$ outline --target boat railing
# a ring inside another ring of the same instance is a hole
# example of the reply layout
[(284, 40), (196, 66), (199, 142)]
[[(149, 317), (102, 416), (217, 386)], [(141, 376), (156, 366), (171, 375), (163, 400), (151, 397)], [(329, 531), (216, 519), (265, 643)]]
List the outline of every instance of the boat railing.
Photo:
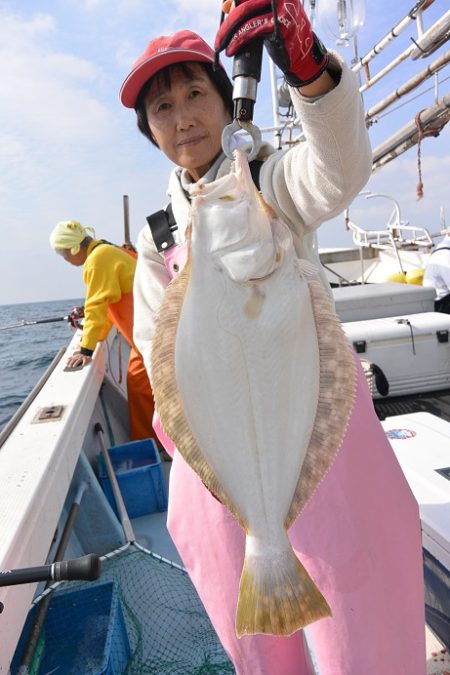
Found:
[(426, 228), (416, 226), (402, 225), (398, 227), (389, 227), (390, 230), (397, 247), (409, 248), (422, 247), (425, 249), (431, 249), (434, 244), (432, 237)]
[(387, 229), (379, 230), (371, 230), (360, 227), (350, 220), (346, 220), (346, 226), (351, 230), (353, 242), (357, 247), (370, 247), (380, 249), (384, 249), (392, 247), (395, 244), (391, 233)]
[(360, 250), (362, 280), (365, 276), (365, 271), (362, 253), (364, 249), (368, 249), (391, 252), (397, 261), (398, 268), (401, 273), (405, 273), (405, 265), (400, 253), (408, 251), (418, 251), (425, 254), (432, 250), (435, 238), (445, 233), (445, 220), (441, 209), (441, 229), (437, 232), (431, 234), (426, 227), (409, 225), (409, 221), (402, 219), (400, 206), (396, 199), (387, 194), (364, 191), (357, 196), (367, 199), (380, 198), (390, 200), (393, 204), (393, 209), (383, 229), (374, 229), (364, 228), (356, 224), (350, 217), (350, 209), (348, 208), (344, 211), (345, 227), (352, 232), (353, 243)]
[[(365, 230), (348, 220), (348, 226), (352, 232), (354, 244), (359, 247), (361, 251), (365, 247), (375, 248), (379, 250), (389, 250), (393, 251), (397, 260), (400, 271), (404, 271), (399, 251), (399, 246), (390, 229), (380, 230)], [(362, 271), (364, 268), (361, 260)]]
[(365, 229), (355, 224), (350, 218), (348, 208), (345, 212), (345, 225), (352, 233), (354, 244), (359, 247), (374, 247), (380, 249), (402, 249), (420, 248), (431, 250), (434, 244), (434, 238), (442, 235), (442, 227), (438, 232), (431, 234), (426, 227), (410, 225), (409, 221), (402, 218), (400, 206), (397, 200), (387, 194), (364, 191), (357, 196), (367, 199), (380, 198), (387, 199), (393, 202), (394, 207), (383, 229)]

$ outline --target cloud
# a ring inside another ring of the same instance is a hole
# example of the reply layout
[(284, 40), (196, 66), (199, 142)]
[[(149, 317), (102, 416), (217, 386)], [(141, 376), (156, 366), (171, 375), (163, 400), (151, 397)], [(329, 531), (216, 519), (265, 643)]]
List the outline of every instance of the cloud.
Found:
[(125, 12), (138, 10), (145, 6), (145, 0), (116, 0), (114, 3), (110, 0), (83, 0), (82, 7), (86, 11), (90, 12), (104, 7), (113, 12), (118, 11)]
[(84, 9), (85, 9), (89, 11), (93, 10), (101, 6), (106, 4), (107, 0), (84, 0), (83, 5)]
[(117, 49), (115, 54), (117, 62), (122, 68), (124, 72), (124, 78), (126, 74), (126, 69), (130, 68), (137, 58), (138, 57), (139, 49), (143, 51), (145, 47), (144, 43), (137, 48), (133, 41), (127, 40), (122, 40)]
[(175, 13), (178, 21), (178, 28), (190, 28), (196, 31), (208, 42), (212, 43), (219, 26), (221, 6), (222, 2), (211, 2), (211, 0), (174, 0)]
[(442, 146), (449, 148), (449, 128), (443, 135), (440, 141), (435, 139), (424, 139), (422, 146), (422, 177), (424, 196), (421, 200), (417, 200), (416, 189), (419, 178), (417, 160), (417, 148), (410, 149), (404, 156), (398, 158), (373, 175), (368, 185), (371, 190), (392, 192), (395, 185), (395, 191), (400, 201), (404, 204), (406, 209), (417, 212), (424, 212), (430, 209), (438, 209), (441, 201), (445, 200), (450, 207), (450, 154), (441, 155)]
[(83, 148), (89, 151), (94, 144), (106, 142), (114, 125), (114, 116), (95, 94), (103, 75), (100, 67), (92, 62), (58, 46), (57, 25), (52, 15), (36, 14), (29, 18), (6, 12), (0, 12), (0, 73), (2, 80), (0, 91), (0, 125), (2, 136), (2, 153), (0, 157), (0, 170), (3, 194), (9, 194), (9, 201), (3, 201), (2, 211), (16, 201), (20, 202), (20, 195), (32, 193), (55, 184), (60, 176), (80, 163)]
[[(106, 201), (108, 180), (104, 168), (114, 163), (108, 160), (116, 123), (115, 116), (117, 111), (111, 110), (96, 96), (104, 76), (101, 67), (88, 59), (77, 56), (71, 43), (64, 44), (65, 33), (59, 29), (55, 18), (48, 14), (34, 14), (30, 17), (2, 11), (0, 15), (0, 73), (2, 80), (0, 92), (0, 227), (9, 233), (1, 268), (13, 276), (20, 273), (21, 265), (34, 264), (32, 256), (46, 254), (48, 229), (68, 210), (76, 212), (87, 195), (92, 206), (96, 174), (102, 172), (101, 186), (98, 191)], [(31, 295), (34, 287), (19, 286), (23, 293)], [(43, 271), (42, 282), (47, 272)]]
[[(120, 37), (115, 50), (115, 58), (124, 76), (146, 46), (148, 41), (160, 35), (168, 35), (182, 29), (191, 29), (198, 33), (208, 42), (212, 44), (219, 25), (221, 2), (216, 3), (211, 0), (152, 0), (151, 12), (145, 11), (145, 6), (142, 7), (142, 15), (139, 15), (138, 23)], [(133, 10), (133, 0), (123, 0), (125, 7), (121, 9)]]
[(49, 15), (38, 14), (27, 20), (17, 15), (2, 12), (0, 16), (0, 70), (3, 85), (0, 89), (0, 118), (3, 128), (12, 133), (13, 129), (22, 135), (54, 142), (70, 139), (71, 143), (97, 138), (105, 128), (109, 115), (107, 108), (88, 91), (88, 87), (102, 76), (100, 67), (67, 51), (51, 48), (56, 27), (54, 19)]
[(174, 4), (178, 9), (179, 12), (185, 12), (214, 13), (210, 11), (215, 8), (218, 9), (216, 13), (218, 18), (220, 16), (221, 2), (217, 2), (213, 8), (212, 5), (211, 0), (175, 0)]

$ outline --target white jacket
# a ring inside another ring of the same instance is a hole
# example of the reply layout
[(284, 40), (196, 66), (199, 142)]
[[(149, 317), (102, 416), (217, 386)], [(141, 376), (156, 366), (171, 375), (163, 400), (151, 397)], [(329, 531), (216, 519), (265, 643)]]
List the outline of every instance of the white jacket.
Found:
[(450, 236), (448, 233), (439, 244), (429, 259), (426, 268), (423, 281), (423, 285), (427, 287), (433, 287), (436, 291), (436, 299), (439, 300), (447, 296), (450, 292)]
[[(271, 146), (264, 144), (257, 158), (265, 160), (260, 173), (260, 186), (263, 197), (291, 229), (295, 248), (299, 257), (307, 259), (319, 266), (318, 254), (314, 246), (314, 232), (321, 224), (342, 212), (368, 181), (372, 164), (372, 156), (357, 79), (338, 56), (334, 55), (342, 69), (341, 81), (334, 89), (322, 97), (312, 100), (302, 96), (296, 88), (290, 88), (293, 104), (300, 119), (306, 140), (286, 151), (275, 151)], [(134, 342), (141, 353), (150, 374), (151, 342), (154, 330), (155, 318), (170, 279), (162, 256), (156, 249), (150, 229), (147, 225), (140, 232), (137, 243), (138, 257), (134, 285)], [(177, 167), (170, 176), (168, 192), (177, 224), (176, 241), (183, 242), (189, 211), (189, 202), (180, 183), (186, 179), (186, 172)], [(217, 171), (216, 178), (229, 171), (230, 159), (224, 158)], [(324, 284), (328, 286), (323, 273)]]

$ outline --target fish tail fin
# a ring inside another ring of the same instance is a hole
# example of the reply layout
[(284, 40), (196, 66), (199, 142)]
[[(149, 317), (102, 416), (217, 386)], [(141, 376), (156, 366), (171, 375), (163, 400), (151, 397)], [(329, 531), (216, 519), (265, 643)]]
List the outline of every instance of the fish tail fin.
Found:
[(317, 620), (331, 615), (331, 610), (327, 602), (293, 551), (289, 544), (281, 551), (272, 556), (257, 554), (246, 551), (240, 583), (236, 619), (236, 633), (239, 638), (247, 634), (263, 633), (287, 636)]

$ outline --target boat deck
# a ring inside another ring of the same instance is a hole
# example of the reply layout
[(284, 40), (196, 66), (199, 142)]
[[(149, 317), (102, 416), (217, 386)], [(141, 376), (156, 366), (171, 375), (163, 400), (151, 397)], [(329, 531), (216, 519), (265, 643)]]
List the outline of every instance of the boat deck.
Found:
[(427, 675), (449, 675), (450, 671), (450, 655), (448, 651), (439, 641), (430, 630), (427, 626), (426, 631), (426, 642), (427, 664)]
[[(108, 556), (103, 565), (102, 580), (114, 580), (118, 582), (124, 598), (125, 619), (137, 673), (151, 666), (154, 672), (176, 672), (161, 669), (161, 660), (181, 659), (182, 664), (193, 663), (199, 668), (210, 661), (221, 666), (223, 672), (232, 673), (233, 669), (215, 635), (194, 588), (182, 568), (182, 563), (166, 528), (166, 512), (155, 512), (131, 519), (137, 543), (142, 549), (132, 545), (125, 551), (118, 548), (123, 544), (120, 525), (110, 508), (102, 509), (102, 504), (107, 505), (106, 498), (96, 481), (94, 467), (100, 443), (93, 431), (98, 420), (108, 432), (108, 444), (112, 446), (128, 441), (121, 419), (126, 413), (126, 400), (104, 371), (103, 356), (98, 352), (90, 368), (73, 374), (70, 380), (70, 401), (61, 396), (66, 391), (58, 384), (63, 375), (63, 363), (58, 363), (44, 391), (39, 393), (32, 405), (8, 438), (8, 444), (13, 444), (14, 468), (19, 467), (17, 455), (27, 462), (27, 476), (36, 478), (37, 471), (30, 471), (31, 458), (37, 463), (40, 472), (46, 480), (52, 479), (50, 494), (58, 493), (62, 504), (65, 494), (62, 488), (62, 479), (43, 465), (41, 448), (51, 451), (58, 457), (63, 476), (68, 480), (68, 452), (75, 463), (77, 451), (84, 460), (74, 471), (74, 484), (87, 483), (92, 487), (83, 498), (74, 533), (74, 540), (67, 549), (68, 558), (96, 550), (85, 543), (92, 529), (102, 550), (97, 551)], [(374, 405), (380, 419), (407, 413), (428, 412), (450, 422), (450, 389), (442, 391), (374, 400)], [(17, 594), (26, 591), (33, 595), (35, 589), (28, 585), (9, 587), (10, 596), (4, 595), (7, 611), (14, 607), (16, 626), (9, 615), (9, 653), (4, 648), (5, 631), (3, 627), (0, 667), (9, 663), (15, 647), (19, 625), (24, 620), (30, 601), (26, 597), (18, 611)], [(450, 654), (427, 628), (427, 675), (450, 675)], [(34, 423), (36, 409), (46, 409), (56, 402), (65, 405), (65, 414), (56, 421)], [(14, 556), (14, 567), (38, 564), (45, 556), (44, 552), (35, 558)], [(50, 523), (45, 542), (41, 529), (36, 535), (37, 541), (47, 548), (53, 537), (54, 525)], [(162, 461), (162, 470), (168, 483), (171, 462)], [(24, 513), (23, 522), (34, 529), (34, 521)], [(103, 526), (107, 531), (107, 540), (98, 538)], [(49, 507), (49, 499), (39, 501), (40, 508)], [(68, 506), (72, 503), (74, 488), (66, 498)], [(23, 483), (22, 479), (20, 508), (24, 508)], [(1, 452), (3, 461), (7, 459), (6, 442)], [(27, 513), (38, 513), (34, 501)], [(94, 389), (89, 398), (86, 393), (88, 383)], [(177, 672), (191, 672), (186, 664)], [(84, 516), (92, 511), (97, 516), (93, 519)], [(101, 397), (94, 400), (102, 382)], [(57, 514), (62, 509), (59, 504), (53, 511)], [(11, 568), (5, 557), (4, 569)], [(42, 483), (35, 494), (42, 494)], [(83, 429), (76, 436), (72, 430)], [(55, 386), (59, 395), (55, 400)], [(15, 520), (19, 512), (15, 506)], [(21, 445), (26, 445), (27, 455)]]
[(427, 412), (450, 422), (450, 389), (439, 391), (420, 394), (415, 394), (374, 400), (375, 409), (380, 420), (393, 416), (419, 412)]

